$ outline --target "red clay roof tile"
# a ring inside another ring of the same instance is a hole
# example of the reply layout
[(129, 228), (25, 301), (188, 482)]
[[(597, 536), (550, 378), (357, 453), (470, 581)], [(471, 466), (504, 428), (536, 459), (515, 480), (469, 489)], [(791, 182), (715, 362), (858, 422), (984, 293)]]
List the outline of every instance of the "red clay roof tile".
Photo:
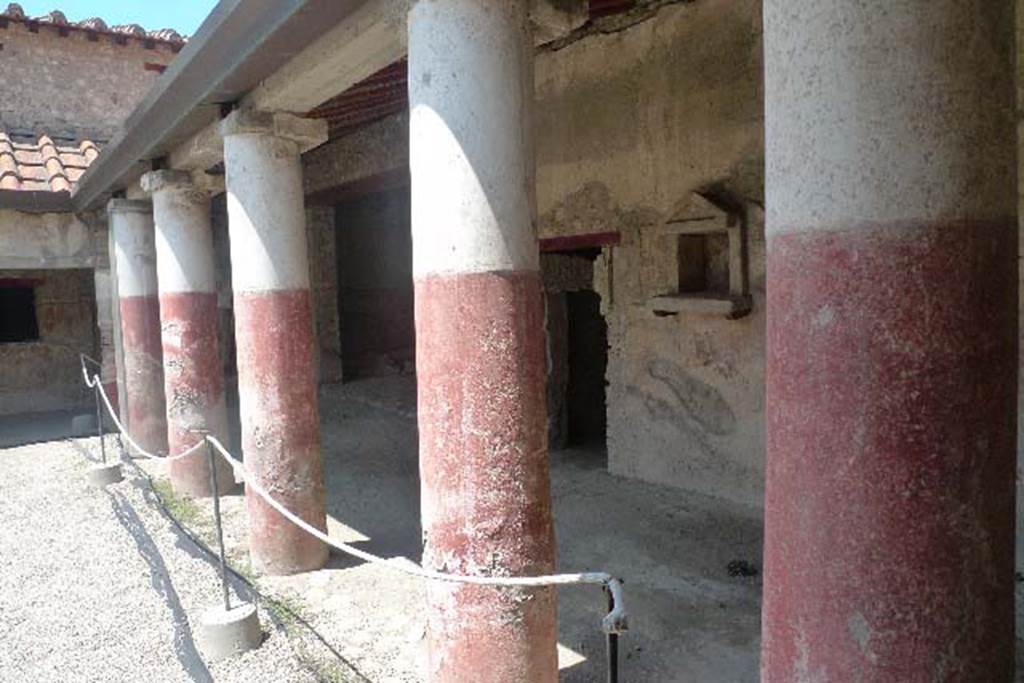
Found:
[(99, 149), (94, 142), (60, 139), (55, 140), (46, 135), (37, 136), (10, 132), (0, 129), (0, 190), (40, 191), (45, 192), (70, 192), (91, 163), (99, 154)]

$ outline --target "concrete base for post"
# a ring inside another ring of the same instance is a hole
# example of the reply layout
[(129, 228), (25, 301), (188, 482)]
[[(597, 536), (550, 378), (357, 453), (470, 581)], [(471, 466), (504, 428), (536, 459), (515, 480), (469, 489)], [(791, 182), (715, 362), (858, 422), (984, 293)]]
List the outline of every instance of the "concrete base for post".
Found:
[(71, 429), (74, 436), (81, 437), (95, 436), (97, 432), (96, 416), (91, 414), (73, 415), (71, 422)]
[(90, 468), (88, 475), (89, 481), (92, 485), (101, 488), (111, 484), (117, 483), (123, 481), (123, 475), (120, 463), (105, 463), (96, 465)]
[(240, 653), (255, 649), (262, 643), (262, 633), (256, 607), (248, 602), (227, 610), (221, 607), (213, 608), (202, 615), (197, 634), (196, 642), (204, 657), (211, 662), (219, 661)]

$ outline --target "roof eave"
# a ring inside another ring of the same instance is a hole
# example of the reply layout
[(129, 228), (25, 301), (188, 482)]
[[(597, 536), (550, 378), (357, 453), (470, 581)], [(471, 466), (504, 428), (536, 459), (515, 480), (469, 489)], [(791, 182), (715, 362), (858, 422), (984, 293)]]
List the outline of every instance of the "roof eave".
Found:
[(221, 0), (202, 25), (79, 181), (71, 200), (77, 211), (93, 208), (137, 173), (140, 164), (165, 156), (177, 145), (218, 118), (222, 105), (235, 102), (347, 14), (359, 0)]

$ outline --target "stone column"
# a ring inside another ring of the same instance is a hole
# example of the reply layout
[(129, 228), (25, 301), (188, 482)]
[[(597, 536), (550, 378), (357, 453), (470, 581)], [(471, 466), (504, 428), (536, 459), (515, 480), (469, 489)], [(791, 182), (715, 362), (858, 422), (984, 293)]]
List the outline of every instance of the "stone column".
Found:
[(1013, 3), (1009, 0), (910, 0), (894, 3), (835, 0), (766, 0), (765, 7), (768, 277), (767, 340), (767, 478), (762, 680), (899, 681), (920, 680), (1011, 681), (1014, 667), (1013, 576), (1017, 294), (1013, 40)]
[[(526, 0), (417, 2), (409, 15), (410, 152), (424, 563), (445, 572), (484, 575), (536, 575), (553, 571), (555, 556), (546, 432), (543, 309), (534, 219), (531, 114), (533, 95), (533, 53)], [(429, 681), (480, 683), (522, 681), (545, 683), (557, 680), (555, 590), (493, 589), (435, 582), (428, 584)]]
[(120, 397), (128, 404), (121, 409), (127, 416), (129, 428), (134, 439), (147, 451), (167, 455), (167, 428), (163, 384), (163, 370), (160, 331), (160, 310), (157, 291), (157, 280), (152, 209), (149, 202), (113, 198), (108, 205), (109, 222), (113, 237), (116, 265), (123, 353), (125, 396)]
[[(194, 186), (188, 173), (170, 170), (160, 170), (145, 174), (141, 180), (142, 189), (152, 194), (158, 276), (169, 450), (173, 454), (183, 453), (209, 434), (228, 444), (228, 423), (223, 371), (219, 354), (217, 297), (209, 195)], [(190, 497), (212, 496), (206, 448), (201, 448), (191, 456), (170, 462), (169, 475), (176, 493)], [(233, 471), (223, 459), (215, 458), (219, 491), (228, 491), (234, 487)]]
[[(325, 498), (321, 459), (312, 314), (300, 152), (326, 141), (325, 123), (289, 115), (237, 110), (222, 123), (224, 144), (243, 451), (247, 468), (288, 508), (319, 529), (326, 529)], [(247, 490), (252, 563), (260, 571), (272, 574), (289, 574), (323, 567), (329, 554), (326, 546), (291, 523)]]

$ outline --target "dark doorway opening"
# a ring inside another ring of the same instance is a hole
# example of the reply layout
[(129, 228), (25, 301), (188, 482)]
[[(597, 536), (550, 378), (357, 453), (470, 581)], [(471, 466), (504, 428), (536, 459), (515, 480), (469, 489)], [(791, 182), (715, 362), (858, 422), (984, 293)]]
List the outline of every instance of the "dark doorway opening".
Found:
[(606, 416), (607, 325), (600, 308), (600, 297), (593, 291), (576, 291), (567, 293), (568, 341), (568, 383), (566, 393), (566, 401), (568, 417), (568, 445), (573, 446), (583, 446), (604, 445), (607, 431)]
[(588, 466), (602, 466), (606, 459), (607, 412), (606, 407), (606, 373), (608, 362), (608, 330), (601, 306), (601, 298), (595, 290), (595, 263), (603, 254), (602, 248), (585, 245), (576, 248), (541, 252), (541, 267), (545, 292), (546, 378), (549, 446), (554, 451), (564, 450), (562, 458), (568, 457)]
[(0, 343), (15, 343), (30, 342), (39, 340), (39, 330), (36, 312), (35, 292), (32, 286), (6, 286), (0, 281)]
[(414, 374), (415, 345), (410, 196), (408, 187), (404, 185), (354, 196), (335, 206), (338, 253), (339, 299), (342, 357), (346, 380)]

